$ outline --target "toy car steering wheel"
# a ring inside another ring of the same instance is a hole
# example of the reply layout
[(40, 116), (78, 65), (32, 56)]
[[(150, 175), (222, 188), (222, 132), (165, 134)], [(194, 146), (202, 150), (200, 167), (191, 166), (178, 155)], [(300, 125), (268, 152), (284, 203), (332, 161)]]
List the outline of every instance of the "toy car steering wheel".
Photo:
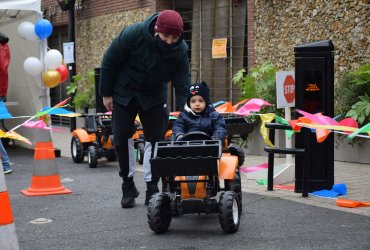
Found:
[(198, 131), (194, 131), (196, 132), (190, 132), (183, 135), (182, 141), (186, 141), (201, 140), (212, 140), (211, 136), (204, 132)]

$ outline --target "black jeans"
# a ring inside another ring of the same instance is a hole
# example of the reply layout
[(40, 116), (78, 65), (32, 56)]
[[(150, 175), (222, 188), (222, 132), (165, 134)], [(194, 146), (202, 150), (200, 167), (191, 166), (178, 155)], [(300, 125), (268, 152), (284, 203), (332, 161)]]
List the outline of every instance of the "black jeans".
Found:
[[(122, 177), (127, 177), (129, 173), (129, 152), (128, 139), (132, 137), (134, 132), (134, 122), (138, 113), (143, 129), (145, 142), (151, 144), (151, 147), (147, 147), (151, 150), (150, 156), (153, 157), (154, 148), (155, 142), (163, 141), (168, 127), (168, 118), (169, 112), (166, 104), (162, 104), (154, 106), (147, 110), (142, 110), (136, 99), (133, 99), (126, 107), (114, 102), (113, 109), (112, 126), (116, 151), (119, 163), (120, 169), (119, 175)], [(150, 181), (151, 177), (151, 169), (149, 159), (144, 159), (144, 171), (145, 181)]]

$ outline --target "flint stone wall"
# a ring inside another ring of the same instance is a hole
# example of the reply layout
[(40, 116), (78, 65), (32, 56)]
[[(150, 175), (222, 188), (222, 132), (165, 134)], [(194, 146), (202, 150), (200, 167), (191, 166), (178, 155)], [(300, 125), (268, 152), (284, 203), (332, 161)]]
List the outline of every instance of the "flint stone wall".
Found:
[(335, 78), (337, 79), (341, 72), (347, 69), (352, 69), (356, 68), (360, 65), (370, 61), (370, 46), (369, 48), (370, 32), (370, 0), (286, 0), (255, 0), (255, 64), (259, 65), (267, 61), (270, 61), (281, 70), (294, 70), (294, 46), (320, 40), (331, 39), (335, 47)]

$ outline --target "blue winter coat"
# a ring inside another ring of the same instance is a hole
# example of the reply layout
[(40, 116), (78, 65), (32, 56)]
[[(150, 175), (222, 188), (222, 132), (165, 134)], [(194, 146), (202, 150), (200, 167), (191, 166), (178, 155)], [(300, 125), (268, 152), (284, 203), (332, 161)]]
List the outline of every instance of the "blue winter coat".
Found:
[(175, 88), (176, 98), (176, 103), (179, 107), (183, 107), (185, 103), (187, 95), (187, 90), (190, 83), (188, 51), (188, 47), (185, 41), (181, 40), (176, 46), (169, 51), (161, 52), (156, 45), (154, 38), (154, 25), (159, 13), (155, 13), (142, 22), (131, 25), (126, 28), (114, 39), (104, 55), (101, 66), (100, 84), (99, 88), (101, 96), (106, 97), (113, 96), (114, 101), (126, 107), (134, 97), (137, 99), (142, 109), (146, 110), (158, 104), (162, 104), (167, 102), (167, 96), (168, 84), (170, 80)]
[(205, 111), (202, 115), (197, 115), (186, 105), (184, 111), (180, 113), (179, 117), (174, 123), (172, 129), (172, 133), (176, 135), (184, 134), (197, 131), (204, 132), (211, 136), (214, 139), (218, 139), (223, 140), (226, 136), (227, 131), (225, 121), (222, 115), (216, 111), (212, 105), (208, 106)]

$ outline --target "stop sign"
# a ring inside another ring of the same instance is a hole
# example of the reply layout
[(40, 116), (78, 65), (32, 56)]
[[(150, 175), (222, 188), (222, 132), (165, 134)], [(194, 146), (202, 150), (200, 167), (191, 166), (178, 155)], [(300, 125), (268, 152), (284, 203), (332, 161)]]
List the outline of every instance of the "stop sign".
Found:
[(287, 102), (288, 103), (292, 103), (294, 101), (295, 97), (295, 81), (291, 75), (287, 75), (284, 81), (284, 96)]

